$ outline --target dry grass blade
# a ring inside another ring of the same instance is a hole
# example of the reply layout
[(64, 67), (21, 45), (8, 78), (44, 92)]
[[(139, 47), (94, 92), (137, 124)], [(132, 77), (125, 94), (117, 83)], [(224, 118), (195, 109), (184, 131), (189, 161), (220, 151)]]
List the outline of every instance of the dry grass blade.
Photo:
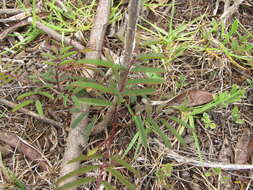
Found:
[(49, 161), (45, 161), (42, 154), (36, 149), (25, 141), (13, 133), (1, 130), (0, 133), (0, 140), (15, 148), (16, 148), (30, 159), (33, 161), (39, 162), (38, 163), (38, 164), (43, 171), (48, 171), (50, 168)]
[[(58, 127), (62, 127), (63, 125), (62, 123), (52, 120), (43, 116), (41, 116), (37, 114), (36, 113), (24, 108), (19, 109), (18, 111), (28, 115), (44, 122)], [(18, 105), (14, 103), (2, 98), (0, 98), (0, 104), (2, 104), (11, 108), (13, 108), (17, 106)]]

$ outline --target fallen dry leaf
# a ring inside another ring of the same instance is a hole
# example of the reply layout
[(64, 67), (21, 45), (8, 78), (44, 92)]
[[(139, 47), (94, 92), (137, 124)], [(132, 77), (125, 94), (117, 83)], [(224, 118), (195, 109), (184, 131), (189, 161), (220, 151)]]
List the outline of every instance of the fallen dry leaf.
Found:
[(207, 103), (213, 100), (213, 95), (210, 93), (204, 90), (190, 90), (188, 91), (183, 93), (175, 97), (167, 103), (171, 106), (175, 106), (184, 105), (190, 107), (202, 105)]
[(235, 163), (240, 164), (246, 164), (249, 159), (249, 158), (253, 152), (253, 136), (250, 131), (251, 130), (245, 129), (242, 135), (239, 139), (235, 147)]

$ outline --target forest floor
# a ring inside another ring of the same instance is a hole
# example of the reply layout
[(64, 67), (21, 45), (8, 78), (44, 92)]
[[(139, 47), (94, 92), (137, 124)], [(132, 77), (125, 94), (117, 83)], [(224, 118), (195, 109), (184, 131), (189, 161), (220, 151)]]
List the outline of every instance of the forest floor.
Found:
[[(249, 0), (242, 1), (230, 17), (223, 18), (227, 0), (186, 0), (144, 0), (141, 8), (136, 33), (136, 43), (133, 55), (153, 53), (155, 58), (143, 62), (144, 66), (151, 66), (157, 68), (165, 67), (166, 73), (146, 73), (142, 75), (152, 78), (165, 78), (165, 83), (149, 86), (156, 87), (156, 92), (151, 95), (124, 98), (134, 112), (139, 114), (143, 121), (150, 115), (161, 127), (162, 134), (153, 133), (147, 124), (147, 149), (138, 138), (136, 126), (127, 107), (121, 106), (119, 114), (120, 127), (116, 133), (110, 148), (112, 155), (125, 155), (124, 159), (141, 174), (137, 177), (125, 170), (120, 170), (139, 189), (169, 189), (173, 190), (230, 189), (253, 189), (252, 178), (252, 170), (240, 168), (240, 164), (250, 165), (252, 160), (253, 145), (253, 3)], [(52, 64), (46, 62), (56, 54), (61, 60), (83, 58), (81, 53), (71, 54), (74, 48), (62, 50), (63, 43), (52, 38), (45, 32), (38, 29), (34, 23), (22, 23), (28, 16), (44, 20), (48, 27), (64, 35), (77, 40), (86, 47), (96, 11), (96, 1), (69, 0), (66, 4), (68, 11), (59, 8), (59, 4), (48, 1), (35, 1), (21, 0), (13, 1), (5, 0), (0, 2), (0, 167), (0, 189), (54, 189), (58, 178), (71, 119), (71, 99), (59, 97), (62, 86), (82, 75), (78, 66), (74, 67), (68, 66), (53, 68)], [(112, 6), (110, 20), (106, 33), (103, 49), (103, 59), (115, 62), (119, 61), (124, 49), (124, 35), (126, 28), (127, 1), (124, 5), (115, 0)], [(83, 154), (93, 150), (110, 134), (110, 125), (106, 131), (90, 137), (88, 145), (83, 148)], [(107, 107), (93, 106), (90, 110), (90, 119), (101, 118)], [(143, 100), (154, 101), (169, 100), (180, 108), (172, 109), (166, 104), (153, 106), (145, 104)], [(124, 185), (110, 175), (107, 179), (118, 189), (127, 189)], [(96, 76), (96, 82), (105, 83), (107, 70), (103, 69)], [(51, 124), (31, 115), (29, 111), (58, 122)], [(90, 95), (110, 100), (110, 94), (99, 94), (91, 89)], [(80, 186), (79, 189), (95, 189), (95, 182)], [(5, 8), (22, 11), (14, 13), (1, 12)], [(36, 159), (38, 154), (42, 154), (44, 161), (38, 163)], [(170, 148), (167, 148), (163, 134), (169, 139)], [(186, 107), (180, 98), (189, 98)], [(51, 76), (64, 76), (60, 82)], [(32, 10), (22, 17), (21, 12), (28, 9)], [(99, 173), (95, 171), (86, 175), (95, 176)], [(45, 171), (45, 164), (51, 167), (50, 171)], [(228, 8), (233, 6), (237, 1), (231, 1)], [(39, 12), (33, 11), (34, 6), (39, 7)], [(140, 75), (131, 74), (130, 79)], [(225, 167), (219, 170), (219, 163)], [(169, 122), (168, 126), (161, 121)], [(210, 103), (210, 95), (214, 97)], [(224, 170), (227, 165), (230, 170)], [(61, 54), (60, 49), (65, 52)], [(173, 150), (174, 155), (169, 151)]]

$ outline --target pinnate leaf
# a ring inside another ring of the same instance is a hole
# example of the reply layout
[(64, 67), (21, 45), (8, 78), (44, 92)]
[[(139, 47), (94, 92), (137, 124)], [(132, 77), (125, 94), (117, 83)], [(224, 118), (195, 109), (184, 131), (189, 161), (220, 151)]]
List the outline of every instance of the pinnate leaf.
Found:
[(124, 67), (120, 65), (116, 64), (113, 63), (108, 61), (96, 59), (83, 59), (79, 60), (75, 63), (80, 64), (88, 64), (100, 66), (111, 68), (116, 70), (120, 70), (124, 69)]
[(80, 103), (84, 103), (89, 105), (100, 106), (112, 106), (112, 103), (108, 101), (100, 99), (92, 98), (77, 98), (77, 101)]

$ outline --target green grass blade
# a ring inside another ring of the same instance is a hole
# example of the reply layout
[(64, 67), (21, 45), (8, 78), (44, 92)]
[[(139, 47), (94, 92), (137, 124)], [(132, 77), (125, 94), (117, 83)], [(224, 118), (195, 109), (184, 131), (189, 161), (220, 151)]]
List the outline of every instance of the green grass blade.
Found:
[(140, 137), (142, 140), (142, 144), (143, 144), (146, 149), (148, 145), (147, 138), (147, 133), (145, 128), (144, 127), (143, 121), (142, 120), (140, 116), (133, 116), (133, 120), (134, 120), (138, 130), (140, 133)]
[(196, 149), (197, 152), (201, 161), (203, 161), (202, 155), (201, 154), (201, 150), (199, 141), (198, 136), (195, 129), (194, 119), (193, 116), (189, 116), (189, 123), (191, 127), (193, 130), (191, 130), (192, 132), (192, 134), (194, 141)]
[(126, 149), (122, 157), (123, 159), (133, 147), (134, 145), (137, 141), (140, 135), (140, 134), (139, 130), (134, 136), (129, 144)]
[(136, 190), (136, 189), (135, 185), (131, 184), (128, 180), (126, 176), (124, 176), (119, 172), (116, 170), (112, 168), (107, 168), (106, 170), (109, 172), (119, 180), (120, 182), (128, 187), (128, 189), (132, 190)]
[(31, 100), (27, 100), (22, 102), (13, 108), (12, 112), (14, 112), (20, 109), (33, 103), (34, 101), (30, 99)]

